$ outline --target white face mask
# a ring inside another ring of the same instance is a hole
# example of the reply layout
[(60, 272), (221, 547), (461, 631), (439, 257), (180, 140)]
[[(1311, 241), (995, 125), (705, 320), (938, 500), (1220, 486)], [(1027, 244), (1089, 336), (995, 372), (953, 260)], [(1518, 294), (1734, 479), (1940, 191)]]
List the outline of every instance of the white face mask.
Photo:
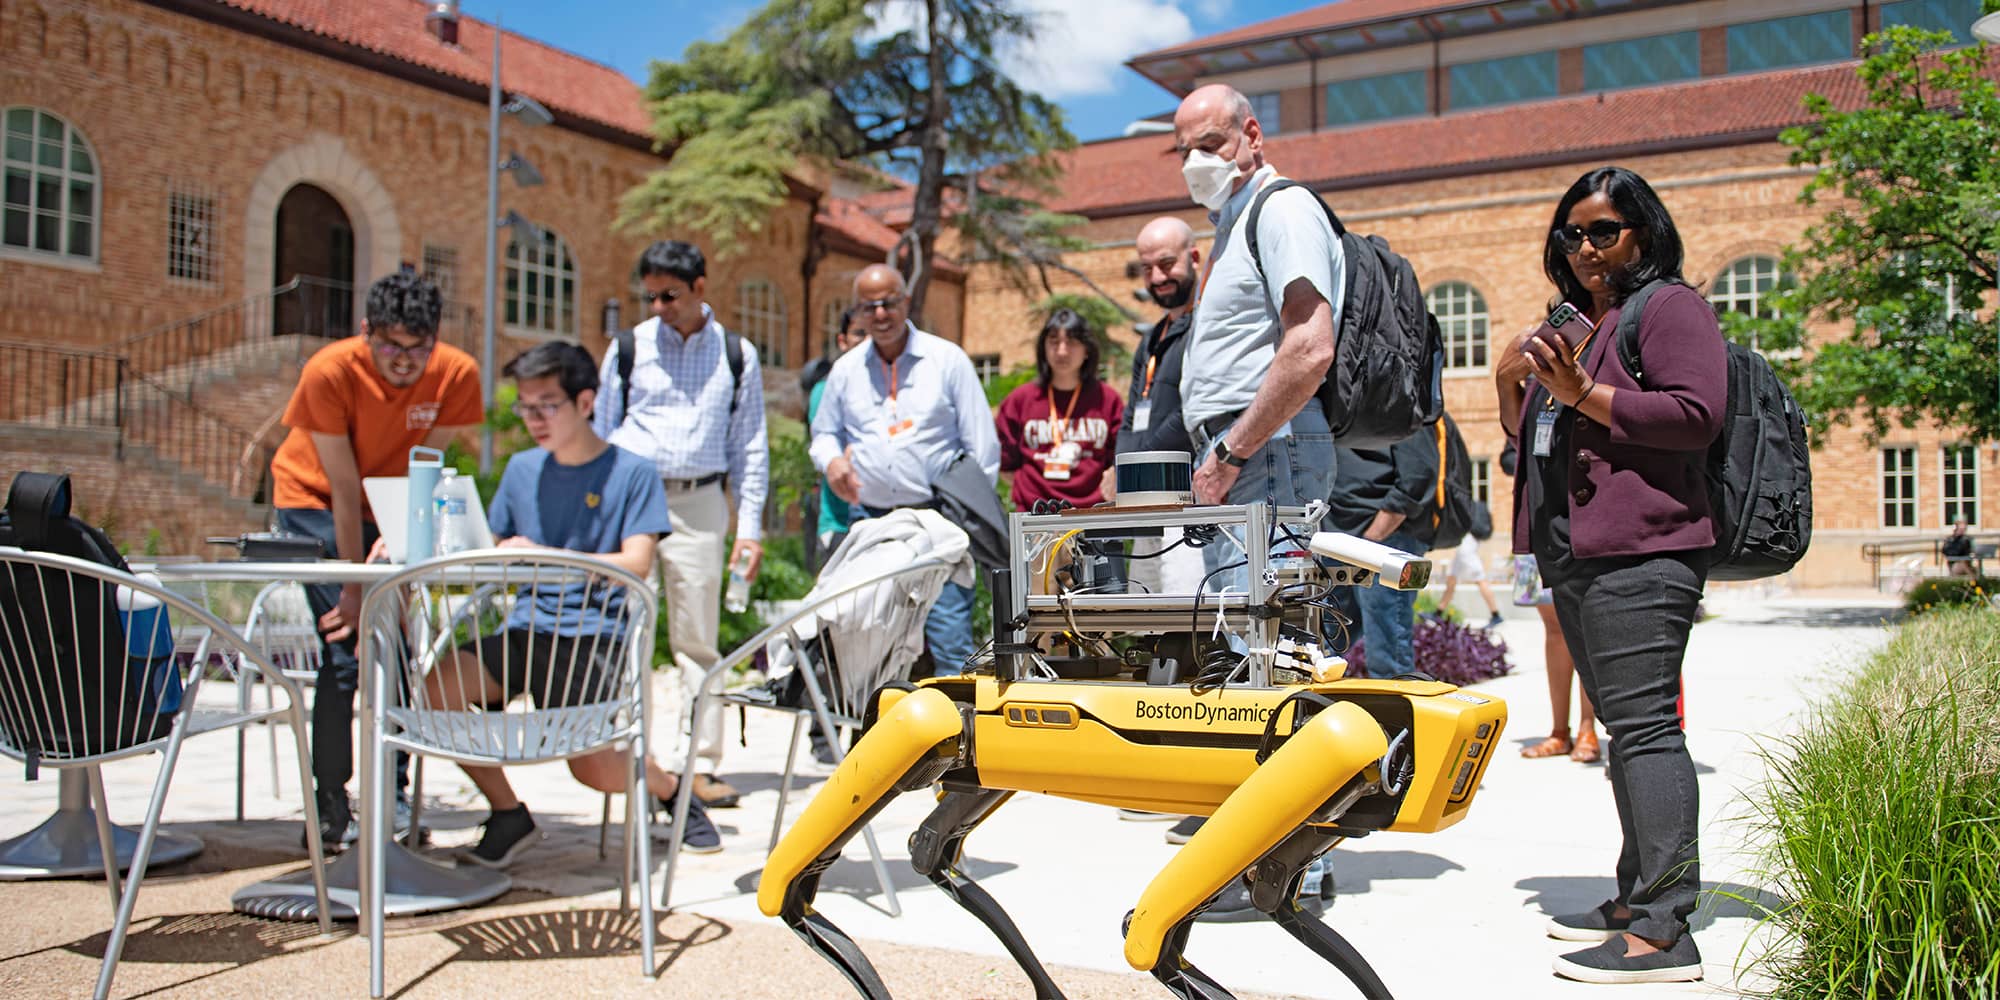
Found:
[(1234, 162), (1197, 148), (1189, 152), (1183, 166), (1183, 175), (1192, 200), (1212, 212), (1221, 210), (1232, 192), (1233, 182), (1243, 174)]

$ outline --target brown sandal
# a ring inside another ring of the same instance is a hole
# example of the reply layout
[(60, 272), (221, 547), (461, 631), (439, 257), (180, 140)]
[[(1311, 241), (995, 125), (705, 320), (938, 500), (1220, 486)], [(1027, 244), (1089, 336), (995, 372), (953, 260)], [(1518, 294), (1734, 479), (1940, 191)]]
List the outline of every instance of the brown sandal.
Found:
[(1542, 741), (1523, 749), (1520, 754), (1525, 758), (1544, 758), (1560, 756), (1570, 753), (1572, 749), (1572, 744), (1568, 730), (1555, 731)]
[(1576, 740), (1573, 747), (1569, 752), (1569, 756), (1572, 761), (1583, 763), (1593, 763), (1599, 761), (1601, 756), (1599, 741), (1594, 729), (1583, 731)]

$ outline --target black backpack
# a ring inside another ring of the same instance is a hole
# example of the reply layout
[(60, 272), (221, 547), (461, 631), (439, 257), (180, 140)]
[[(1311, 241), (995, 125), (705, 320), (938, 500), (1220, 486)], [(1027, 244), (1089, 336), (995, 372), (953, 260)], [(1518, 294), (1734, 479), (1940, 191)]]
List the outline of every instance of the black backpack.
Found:
[(1491, 513), (1473, 495), (1472, 464), (1467, 447), (1454, 421), (1446, 414), (1440, 418), (1429, 431), (1419, 432), (1434, 435), (1438, 446), (1438, 479), (1436, 492), (1431, 499), (1434, 530), (1431, 544), (1434, 549), (1454, 548), (1469, 534), (1482, 540), (1492, 533)]
[[(134, 634), (138, 646), (149, 647), (165, 637), (166, 657), (130, 653), (113, 585), (74, 587), (78, 578), (53, 568), (13, 565), (0, 572), (0, 736), (26, 752), (28, 779), (36, 778), (39, 759), (47, 752), (69, 757), (106, 753), (166, 736), (176, 715), (162, 708), (163, 698), (179, 702), (180, 687), (162, 614), (147, 634)], [(129, 567), (105, 533), (72, 515), (69, 476), (24, 471), (14, 478), (0, 523), (0, 545), (62, 555), (129, 572)], [(46, 706), (31, 723), (26, 706)]]
[[(1787, 573), (1804, 555), (1810, 543), (1812, 524), (1811, 466), (1803, 411), (1762, 355), (1735, 343), (1727, 343), (1728, 385), (1724, 427), (1706, 453), (1707, 484), (1716, 537), (1708, 573), (1710, 580), (1734, 581), (1759, 579)], [(1636, 381), (1645, 385), (1638, 347), (1638, 330), (1645, 304), (1656, 290), (1678, 282), (1660, 279), (1637, 290), (1622, 304), (1616, 342), (1620, 361)]]
[[(1331, 208), (1315, 195), (1344, 251), (1346, 271), (1334, 360), (1317, 394), (1337, 444), (1352, 449), (1388, 448), (1439, 419), (1443, 412), (1443, 345), (1437, 320), (1427, 311), (1413, 267), (1381, 237), (1349, 233)], [(1262, 267), (1257, 244), (1257, 227), (1265, 200), (1275, 192), (1304, 185), (1288, 179), (1268, 183), (1256, 196), (1246, 216), (1247, 249), (1261, 276)], [(1276, 295), (1270, 295), (1275, 308), (1280, 304)]]
[[(615, 348), (618, 352), (616, 366), (620, 379), (620, 401), (619, 416), (621, 421), (628, 414), (632, 372), (635, 364), (636, 333), (634, 328), (622, 328), (615, 336)], [(725, 342), (725, 358), (731, 372), (733, 383), (729, 412), (731, 424), (737, 410), (746, 364), (742, 340), (739, 335), (725, 330), (723, 334)]]

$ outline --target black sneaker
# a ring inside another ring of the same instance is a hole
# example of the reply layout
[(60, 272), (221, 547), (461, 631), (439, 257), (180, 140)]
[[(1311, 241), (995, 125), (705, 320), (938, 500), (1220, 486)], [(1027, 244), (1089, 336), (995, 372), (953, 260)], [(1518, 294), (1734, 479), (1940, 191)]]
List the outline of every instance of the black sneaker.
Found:
[(1499, 611), (1495, 611), (1483, 628), (1489, 631), (1498, 627), (1504, 624), (1504, 618)]
[[(685, 826), (681, 833), (682, 852), (696, 854), (714, 854), (722, 850), (719, 832), (708, 816), (707, 808), (698, 796), (690, 796)], [(673, 799), (655, 799), (656, 809), (665, 812), (666, 824), (671, 824), (674, 804)]]
[(542, 835), (524, 804), (509, 810), (492, 812), (483, 824), (481, 840), (476, 846), (458, 851), (458, 858), (490, 869), (503, 869), (509, 866), (521, 853), (541, 839)]
[[(1248, 885), (1240, 877), (1231, 880), (1210, 905), (1195, 917), (1197, 923), (1239, 923), (1265, 919), (1266, 915), (1252, 904)], [(1301, 907), (1316, 916), (1324, 911), (1324, 900), (1317, 891), (1311, 894), (1302, 893), (1298, 900)]]
[[(359, 840), (358, 826), (345, 793), (329, 795), (316, 792), (319, 822), (323, 852), (329, 855), (340, 853)], [(310, 848), (307, 838), (302, 829), (301, 840), (301, 849), (309, 852)]]
[(1206, 817), (1196, 816), (1188, 816), (1175, 823), (1165, 834), (1166, 843), (1178, 845), (1186, 844), (1194, 834), (1205, 823)]
[(1631, 920), (1630, 913), (1623, 917), (1616, 916), (1617, 905), (1615, 901), (1607, 900), (1594, 909), (1579, 913), (1551, 916), (1546, 925), (1546, 934), (1558, 940), (1589, 942), (1605, 941), (1618, 936), (1629, 928)]
[(1553, 963), (1553, 970), (1558, 976), (1584, 982), (1603, 984), (1669, 983), (1699, 980), (1703, 977), (1702, 959), (1690, 933), (1683, 933), (1669, 949), (1635, 956), (1626, 956), (1627, 946), (1622, 936), (1611, 938), (1596, 946), (1557, 957)]

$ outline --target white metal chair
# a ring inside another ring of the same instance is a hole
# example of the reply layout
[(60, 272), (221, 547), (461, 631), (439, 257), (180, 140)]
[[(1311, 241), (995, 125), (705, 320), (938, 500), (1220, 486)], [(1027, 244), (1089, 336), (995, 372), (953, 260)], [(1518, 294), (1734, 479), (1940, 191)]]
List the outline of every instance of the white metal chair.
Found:
[[(31, 778), (39, 767), (85, 769), (94, 802), (98, 837), (116, 915), (94, 995), (107, 996), (122, 951), (141, 882), (155, 844), (167, 794), (184, 740), (193, 735), (284, 716), (294, 729), (302, 789), (311, 787), (300, 690), (232, 627), (183, 596), (116, 569), (64, 556), (0, 547), (0, 754), (26, 764)], [(107, 762), (153, 752), (164, 754), (122, 892), (100, 767)], [(197, 707), (204, 677), (218, 669), (241, 688), (266, 678), (287, 692), (284, 707), (262, 709)], [(307, 842), (322, 934), (331, 930), (316, 803), (305, 794)], [(151, 655), (152, 650), (173, 648), (169, 634), (200, 636), (190, 654)], [(159, 612), (134, 611), (129, 632), (119, 610), (155, 607)], [(174, 684), (181, 685), (178, 705), (172, 705)]]
[[(651, 908), (650, 810), (642, 807), (650, 713), (646, 681), (651, 662), (657, 597), (647, 582), (597, 559), (550, 550), (488, 549), (423, 561), (371, 588), (362, 605), (358, 654), (364, 677), (360, 860), (362, 930), (370, 939), (370, 995), (384, 995), (383, 938), (391, 782), (385, 780), (389, 753), (397, 749), (473, 765), (500, 766), (566, 759), (616, 746), (628, 749), (626, 852), (620, 907), (628, 907), (635, 872), (641, 901), (642, 963), (649, 980), (655, 970), (654, 915)], [(535, 705), (515, 696), (502, 706), (477, 689), (432, 685), (431, 677), (459, 648), (509, 694), (530, 694)], [(535, 633), (570, 631), (569, 641), (531, 653), (483, 645), (480, 640), (505, 633), (510, 625)]]
[[(294, 680), (302, 689), (315, 685), (322, 653), (319, 631), (302, 586), (294, 581), (279, 581), (265, 585), (254, 598), (242, 633), (262, 654), (275, 671)], [(237, 765), (236, 815), (239, 822), (245, 818), (246, 730), (239, 729), (236, 737)], [(267, 721), (273, 797), (281, 797), (276, 719)], [(263, 689), (266, 709), (272, 704), (272, 682), (267, 678), (259, 685), (243, 685), (238, 689), (239, 710), (249, 711), (257, 686)]]
[[(888, 681), (907, 680), (921, 650), (924, 620), (956, 565), (939, 560), (925, 560), (807, 597), (793, 613), (739, 646), (704, 673), (702, 691), (708, 691), (709, 679), (744, 666), (762, 651), (771, 665), (774, 678), (786, 665), (799, 672), (808, 702), (795, 707), (731, 691), (721, 696), (731, 704), (791, 713), (794, 720), (767, 852), (777, 845), (796, 768), (800, 738), (810, 718), (827, 736), (837, 758), (844, 758), (848, 737), (860, 728), (871, 695)], [(900, 906), (871, 828), (862, 832), (890, 914), (900, 915)], [(675, 805), (675, 830), (684, 822), (695, 763), (694, 748), (690, 744)], [(678, 839), (668, 847), (667, 886), (670, 890), (680, 847)], [(663, 891), (662, 908), (669, 902)]]

